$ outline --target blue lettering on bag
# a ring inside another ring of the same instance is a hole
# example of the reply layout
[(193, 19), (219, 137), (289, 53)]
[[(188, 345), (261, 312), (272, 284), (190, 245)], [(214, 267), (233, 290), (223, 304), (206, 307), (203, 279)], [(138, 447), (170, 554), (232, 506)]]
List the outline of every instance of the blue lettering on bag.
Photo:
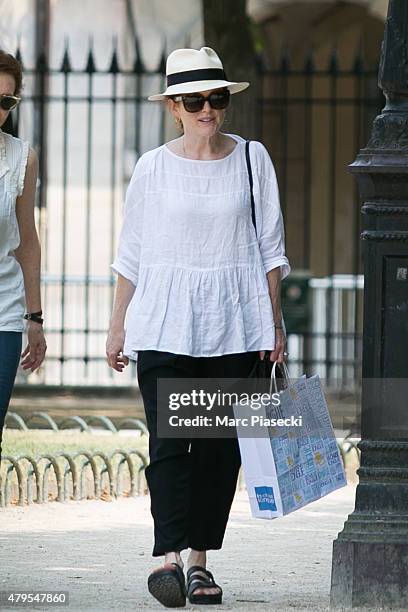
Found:
[(261, 486), (263, 487), (255, 487), (255, 492), (258, 504), (259, 510), (270, 510), (275, 511), (277, 510), (276, 503), (274, 498), (273, 487)]
[(316, 483), (318, 481), (318, 477), (316, 473), (312, 473), (310, 474), (306, 474), (305, 479), (306, 484), (309, 485)]

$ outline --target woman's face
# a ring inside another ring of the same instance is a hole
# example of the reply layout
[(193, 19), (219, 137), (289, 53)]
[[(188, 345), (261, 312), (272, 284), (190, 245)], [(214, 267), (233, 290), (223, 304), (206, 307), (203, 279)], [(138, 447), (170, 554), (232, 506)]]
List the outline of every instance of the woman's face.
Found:
[[(16, 84), (14, 77), (8, 73), (0, 72), (0, 94), (14, 95)], [(2, 127), (6, 120), (8, 116), (10, 111), (6, 111), (0, 108), (0, 127)]]
[[(169, 100), (170, 110), (175, 118), (180, 118), (183, 125), (184, 133), (199, 135), (210, 137), (217, 133), (220, 129), (224, 121), (226, 109), (218, 110), (212, 108), (207, 99), (201, 111), (193, 112), (189, 112), (185, 110), (183, 101), (176, 102), (170, 98)], [(212, 93), (225, 90), (225, 88), (218, 88), (216, 89), (197, 92), (197, 94), (207, 97)]]

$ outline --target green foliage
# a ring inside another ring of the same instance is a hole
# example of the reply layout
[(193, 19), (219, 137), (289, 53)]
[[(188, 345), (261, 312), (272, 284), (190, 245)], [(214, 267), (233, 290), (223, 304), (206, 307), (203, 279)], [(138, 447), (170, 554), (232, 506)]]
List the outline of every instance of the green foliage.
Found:
[(252, 18), (248, 16), (248, 20), (250, 33), (253, 43), (255, 52), (260, 55), (264, 51), (265, 47), (265, 37), (263, 31), (259, 24), (255, 22)]

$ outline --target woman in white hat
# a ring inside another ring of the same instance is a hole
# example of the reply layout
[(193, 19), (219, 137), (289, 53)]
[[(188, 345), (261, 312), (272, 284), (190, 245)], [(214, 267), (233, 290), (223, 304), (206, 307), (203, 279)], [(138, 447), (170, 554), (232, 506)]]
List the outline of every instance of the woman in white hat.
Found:
[[(239, 136), (221, 131), (230, 96), (247, 88), (249, 83), (227, 81), (220, 58), (211, 48), (177, 49), (167, 59), (167, 89), (162, 93), (150, 96), (149, 100), (163, 100), (183, 132), (182, 136), (142, 155), (136, 165), (127, 193), (117, 256), (112, 267), (119, 274), (106, 351), (109, 365), (120, 373), (131, 359), (137, 359), (138, 381), (144, 404), (149, 432), (150, 463), (146, 469), (155, 533), (153, 556), (165, 556), (165, 564), (151, 573), (147, 582), (150, 592), (164, 605), (174, 607), (186, 605), (186, 588), (180, 551), (188, 548), (187, 595), (191, 603), (203, 604), (222, 603), (222, 590), (206, 567), (206, 551), (221, 548), (241, 462), (237, 438), (164, 438), (157, 434), (157, 381), (162, 378), (248, 378), (259, 357), (263, 359), (267, 350), (271, 361), (283, 362), (286, 342), (280, 305), (280, 281), (291, 271), (284, 247), (284, 231), (275, 171), (267, 150), (260, 142), (252, 141), (249, 148), (253, 182), (253, 207), (246, 156), (246, 141)], [(127, 312), (126, 333), (123, 326)]]

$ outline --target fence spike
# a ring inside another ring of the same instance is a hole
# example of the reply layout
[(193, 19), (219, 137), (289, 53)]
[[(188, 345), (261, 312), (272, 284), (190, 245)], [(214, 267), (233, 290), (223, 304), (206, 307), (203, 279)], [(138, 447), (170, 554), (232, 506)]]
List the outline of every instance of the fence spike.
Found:
[(15, 53), (15, 57), (21, 65), (24, 72), (24, 64), (22, 59), (21, 46), (21, 34), (19, 34), (17, 48)]
[(112, 45), (112, 53), (110, 65), (108, 69), (109, 74), (110, 73), (116, 74), (121, 71), (120, 70), (118, 59), (117, 46), (117, 38), (116, 34), (113, 38)]
[[(136, 58), (141, 57), (142, 53), (141, 54), (140, 47), (139, 36), (137, 32), (136, 21), (133, 12), (132, 13), (133, 25), (132, 25), (134, 44), (135, 42), (135, 50)], [(129, 5), (131, 4), (130, 2)]]
[(135, 56), (134, 67), (133, 69), (135, 73), (140, 74), (144, 73), (145, 72), (145, 68), (142, 60), (142, 56), (138, 37), (136, 29), (136, 27), (134, 24), (134, 34)]
[(315, 66), (314, 53), (313, 49), (310, 49), (307, 53), (305, 61), (305, 64), (304, 69), (307, 74), (311, 74), (315, 72)]
[(71, 64), (69, 56), (69, 43), (67, 38), (66, 37), (64, 50), (61, 67), (61, 72), (66, 73), (72, 72), (71, 71)]
[(339, 68), (339, 62), (337, 45), (335, 43), (335, 45), (332, 49), (332, 50), (329, 61), (328, 71), (332, 74), (338, 73), (337, 72)]
[(162, 74), (166, 74), (166, 45), (164, 40), (163, 42), (162, 53), (161, 53), (159, 65), (157, 69), (157, 71), (161, 73)]
[(40, 50), (37, 55), (36, 62), (36, 71), (40, 73), (42, 72), (46, 72), (47, 68), (47, 59), (46, 55), (44, 51)]
[(361, 36), (359, 42), (359, 43), (354, 61), (353, 70), (356, 74), (362, 74), (364, 70), (364, 60), (363, 41)]
[(287, 42), (283, 45), (281, 52), (280, 63), (280, 67), (279, 69), (281, 73), (286, 74), (290, 71), (290, 59), (289, 48)]
[(255, 66), (258, 72), (262, 74), (265, 70), (265, 63), (263, 54), (259, 52), (256, 52), (254, 60)]
[(92, 37), (90, 37), (88, 56), (86, 65), (85, 70), (88, 74), (90, 74), (96, 72), (96, 67), (94, 58), (93, 41)]
[(140, 53), (137, 53), (136, 57), (135, 58), (134, 65), (133, 69), (135, 73), (140, 74), (144, 73), (145, 71), (144, 65), (142, 60), (141, 57)]

